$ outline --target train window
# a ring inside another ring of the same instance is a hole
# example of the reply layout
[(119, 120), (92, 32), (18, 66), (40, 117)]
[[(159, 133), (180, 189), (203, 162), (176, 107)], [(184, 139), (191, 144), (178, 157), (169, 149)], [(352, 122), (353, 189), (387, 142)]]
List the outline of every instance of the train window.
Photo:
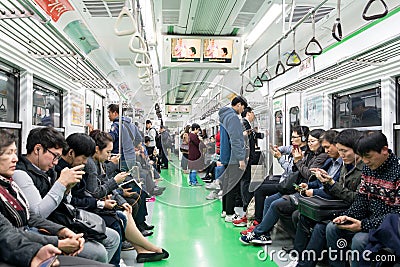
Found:
[(85, 121), (86, 125), (88, 123), (92, 124), (92, 109), (90, 105), (86, 105), (86, 117)]
[(61, 111), (62, 103), (60, 91), (56, 90), (50, 86), (45, 87), (34, 82), (33, 89), (33, 110), (32, 114), (33, 118), (33, 125), (50, 126), (61, 128)]
[(97, 125), (97, 129), (102, 129), (102, 122), (101, 124), (102, 120), (101, 122), (102, 118), (102, 113), (100, 109), (96, 109), (96, 115)]
[(292, 132), (292, 128), (300, 125), (300, 121), (299, 117), (300, 111), (298, 106), (297, 106), (290, 108), (289, 112), (290, 116), (290, 132)]
[(17, 122), (17, 106), (15, 100), (17, 97), (17, 78), (14, 74), (3, 71), (0, 70), (0, 122)]
[(283, 146), (283, 115), (282, 111), (278, 111), (276, 112), (275, 113), (275, 145), (282, 146)]
[(354, 128), (359, 127), (380, 126), (382, 125), (381, 114), (381, 91), (380, 86), (376, 88), (367, 90), (360, 92), (349, 94), (336, 95), (333, 97), (334, 105), (334, 128)]

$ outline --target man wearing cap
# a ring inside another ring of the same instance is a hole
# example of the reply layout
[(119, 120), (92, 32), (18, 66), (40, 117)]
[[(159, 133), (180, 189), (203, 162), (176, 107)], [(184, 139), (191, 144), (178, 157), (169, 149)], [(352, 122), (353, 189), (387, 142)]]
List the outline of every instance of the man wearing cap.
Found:
[(222, 216), (225, 217), (225, 222), (230, 222), (240, 217), (234, 213), (235, 199), (238, 194), (240, 194), (240, 184), (239, 182), (246, 167), (245, 161), (246, 153), (243, 131), (243, 127), (239, 116), (247, 106), (247, 102), (242, 96), (236, 96), (231, 103), (231, 107), (224, 107), (219, 110), (220, 132), (220, 161), (225, 167), (225, 171), (223, 179), (223, 196), (222, 200), (223, 210)]

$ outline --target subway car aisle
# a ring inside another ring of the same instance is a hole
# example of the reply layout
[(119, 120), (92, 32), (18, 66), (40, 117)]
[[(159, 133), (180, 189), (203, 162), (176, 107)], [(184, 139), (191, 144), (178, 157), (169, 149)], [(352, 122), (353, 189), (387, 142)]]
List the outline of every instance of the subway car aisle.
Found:
[(239, 233), (243, 228), (234, 227), (231, 223), (227, 223), (220, 217), (221, 209), (221, 200), (209, 201), (204, 198), (210, 192), (203, 187), (189, 187), (187, 180), (188, 175), (184, 173), (170, 164), (169, 170), (162, 170), (161, 176), (165, 179), (159, 184), (168, 188), (163, 195), (157, 197), (153, 207), (151, 222), (156, 226), (154, 235), (149, 238), (152, 242), (166, 248), (171, 254), (170, 259), (157, 262), (145, 263), (145, 266), (171, 266), (176, 267), (199, 266), (203, 267), (224, 266), (278, 266), (270, 261), (260, 261), (256, 255), (263, 247), (245, 247), (238, 241)]

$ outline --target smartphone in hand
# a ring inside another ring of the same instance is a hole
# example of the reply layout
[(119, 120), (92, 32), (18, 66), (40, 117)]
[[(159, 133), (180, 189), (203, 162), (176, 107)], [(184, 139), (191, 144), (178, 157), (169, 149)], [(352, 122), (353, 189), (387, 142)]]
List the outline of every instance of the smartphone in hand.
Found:
[(44, 261), (42, 261), (39, 265), (39, 267), (51, 267), (56, 260), (57, 260), (57, 256), (53, 256), (48, 259)]
[(334, 222), (334, 224), (339, 225), (349, 225), (353, 224), (353, 222), (348, 220), (344, 221), (337, 223)]

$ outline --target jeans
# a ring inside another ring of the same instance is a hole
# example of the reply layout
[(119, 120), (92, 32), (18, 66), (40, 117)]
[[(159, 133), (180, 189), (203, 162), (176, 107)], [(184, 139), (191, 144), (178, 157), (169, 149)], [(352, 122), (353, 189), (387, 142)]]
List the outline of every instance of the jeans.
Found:
[(241, 196), (243, 204), (243, 211), (245, 212), (247, 211), (247, 207), (251, 200), (254, 194), (254, 192), (249, 192), (249, 188), (251, 180), (251, 165), (249, 164), (247, 164), (246, 169), (240, 181)]
[(360, 262), (362, 258), (362, 254), (364, 249), (368, 243), (368, 239), (369, 233), (360, 232), (356, 233), (345, 230), (340, 230), (334, 223), (329, 223), (327, 226), (326, 231), (327, 245), (332, 249), (338, 251), (336, 255), (337, 255), (336, 260), (329, 260), (331, 266), (335, 267), (339, 267), (346, 266), (346, 259), (340, 259), (339, 255), (346, 255), (346, 247), (340, 248), (337, 246), (344, 243), (342, 242), (338, 242), (339, 239), (343, 239), (348, 243), (346, 244), (351, 244), (351, 248), (352, 252), (350, 255), (354, 256), (356, 251), (358, 251), (358, 259), (356, 258), (351, 259), (351, 267), (358, 267)]
[(254, 228), (253, 232), (258, 235), (265, 234), (270, 237), (270, 232), (279, 219), (279, 215), (276, 209), (276, 205), (280, 202), (286, 201), (285, 199), (281, 198), (283, 196), (279, 193), (277, 193), (273, 195), (268, 197), (264, 202), (264, 214), (261, 223)]
[(197, 174), (196, 170), (190, 170), (189, 179), (189, 183), (192, 184), (196, 184), (198, 183), (197, 178), (196, 179)]

